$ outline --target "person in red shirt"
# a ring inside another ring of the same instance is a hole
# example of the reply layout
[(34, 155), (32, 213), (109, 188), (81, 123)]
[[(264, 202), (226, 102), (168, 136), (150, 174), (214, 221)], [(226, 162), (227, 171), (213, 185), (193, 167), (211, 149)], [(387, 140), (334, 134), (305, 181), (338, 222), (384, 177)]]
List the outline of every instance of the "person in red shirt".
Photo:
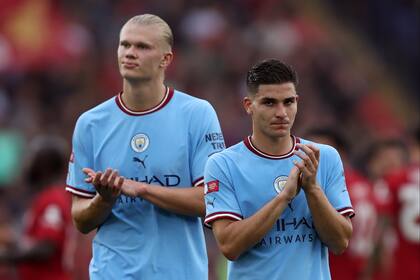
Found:
[(48, 137), (35, 139), (30, 148), (31, 157), (27, 171), (26, 178), (33, 194), (32, 202), (24, 217), (24, 231), (23, 236), (14, 246), (0, 252), (0, 262), (16, 265), (19, 279), (67, 280), (71, 279), (69, 269), (71, 259), (71, 249), (75, 248), (73, 230), (71, 222), (71, 197), (66, 193), (64, 184), (67, 164), (67, 145), (59, 138)]
[[(382, 218), (381, 228), (379, 228), (380, 238), (377, 247), (376, 253), (372, 258), (379, 257), (379, 262), (383, 262), (381, 259), (388, 257), (388, 267), (382, 278), (394, 280), (400, 279), (409, 280), (420, 279), (420, 159), (420, 129), (417, 130), (409, 146), (410, 162), (402, 168), (390, 170), (382, 179), (377, 181), (376, 187), (381, 190), (381, 198), (387, 207)], [(395, 238), (394, 242), (390, 242), (388, 237), (391, 232)], [(381, 252), (389, 252), (389, 254), (381, 254)]]
[(321, 143), (330, 145), (336, 148), (341, 155), (344, 167), (346, 183), (354, 210), (356, 215), (352, 220), (353, 224), (353, 233), (349, 243), (349, 247), (343, 254), (339, 255), (330, 254), (329, 257), (330, 268), (332, 279), (347, 280), (351, 280), (362, 279), (362, 275), (372, 251), (374, 242), (373, 243), (378, 213), (380, 207), (374, 196), (372, 186), (369, 180), (362, 175), (362, 173), (353, 168), (349, 160), (347, 144), (342, 135), (336, 130), (332, 128), (316, 128), (306, 132), (306, 138)]

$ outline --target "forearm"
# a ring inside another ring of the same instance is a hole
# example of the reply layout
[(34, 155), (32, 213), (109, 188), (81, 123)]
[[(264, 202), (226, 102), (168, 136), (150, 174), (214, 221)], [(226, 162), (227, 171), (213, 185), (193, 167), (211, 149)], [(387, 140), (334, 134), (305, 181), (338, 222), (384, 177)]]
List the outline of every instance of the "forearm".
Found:
[(271, 229), (286, 207), (287, 207), (288, 201), (284, 196), (278, 195), (252, 216), (240, 221), (233, 222), (226, 220), (219, 221), (228, 224), (219, 226), (215, 224), (219, 222), (217, 220), (212, 227), (221, 251), (228, 259), (233, 260), (237, 259), (241, 254), (259, 242)]
[(306, 199), (311, 212), (316, 230), (322, 242), (326, 244), (333, 253), (338, 254), (342, 253), (347, 248), (352, 232), (351, 222), (345, 217), (338, 213), (331, 205), (320, 187), (318, 185), (305, 191)]
[(154, 185), (146, 185), (146, 191), (140, 196), (157, 206), (164, 209), (174, 213), (191, 216), (196, 216), (205, 217), (204, 191), (202, 187), (175, 188), (173, 187), (165, 187)]
[(97, 228), (101, 224), (102, 224), (109, 215), (112, 209), (114, 202), (110, 202), (106, 201), (97, 193), (92, 199), (81, 198), (73, 195), (72, 209), (72, 213), (73, 221), (76, 227), (80, 232), (84, 233), (88, 233), (93, 230)]

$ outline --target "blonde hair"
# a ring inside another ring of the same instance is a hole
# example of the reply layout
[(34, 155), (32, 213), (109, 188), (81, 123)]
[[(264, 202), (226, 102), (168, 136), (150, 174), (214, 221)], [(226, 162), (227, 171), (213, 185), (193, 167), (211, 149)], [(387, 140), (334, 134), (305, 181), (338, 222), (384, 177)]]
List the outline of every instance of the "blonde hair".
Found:
[(124, 25), (129, 24), (134, 23), (132, 24), (149, 25), (156, 25), (160, 26), (163, 34), (163, 38), (172, 49), (173, 45), (173, 34), (171, 29), (167, 23), (161, 18), (155, 15), (151, 14), (144, 14), (140, 15), (137, 15), (129, 19)]

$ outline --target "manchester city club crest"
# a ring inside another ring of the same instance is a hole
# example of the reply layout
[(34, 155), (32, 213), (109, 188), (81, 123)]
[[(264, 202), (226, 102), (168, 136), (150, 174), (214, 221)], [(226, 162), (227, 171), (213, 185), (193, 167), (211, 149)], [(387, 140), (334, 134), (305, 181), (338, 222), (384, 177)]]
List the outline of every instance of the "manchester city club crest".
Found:
[(274, 187), (277, 193), (278, 193), (282, 192), (284, 188), (288, 178), (288, 176), (280, 176), (276, 178), (274, 182)]
[(131, 146), (134, 151), (140, 153), (145, 151), (148, 147), (149, 143), (149, 139), (147, 135), (142, 133), (135, 135), (131, 140)]

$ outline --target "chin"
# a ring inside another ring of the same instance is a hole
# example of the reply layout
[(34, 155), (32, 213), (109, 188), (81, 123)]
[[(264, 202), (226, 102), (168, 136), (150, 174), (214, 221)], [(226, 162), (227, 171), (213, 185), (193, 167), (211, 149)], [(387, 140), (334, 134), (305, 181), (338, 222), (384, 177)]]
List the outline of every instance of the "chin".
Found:
[(276, 131), (271, 131), (269, 134), (270, 136), (274, 138), (278, 138), (285, 137), (290, 135), (290, 131), (286, 130), (280, 130)]
[(130, 74), (126, 73), (121, 73), (121, 75), (125, 80), (132, 81), (140, 81), (145, 79), (139, 75)]

